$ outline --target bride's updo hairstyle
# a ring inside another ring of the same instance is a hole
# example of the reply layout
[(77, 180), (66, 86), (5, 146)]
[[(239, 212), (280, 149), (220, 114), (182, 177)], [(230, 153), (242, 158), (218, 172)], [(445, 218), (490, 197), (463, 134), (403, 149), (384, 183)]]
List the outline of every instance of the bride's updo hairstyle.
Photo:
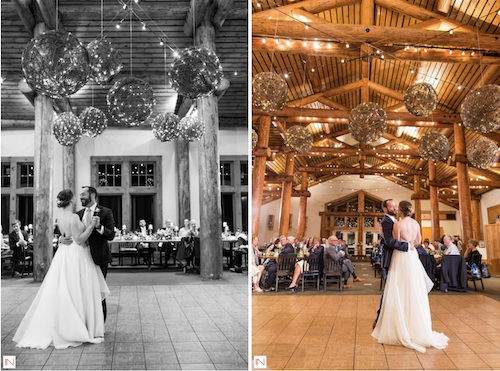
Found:
[(410, 216), (415, 212), (411, 203), (407, 201), (401, 201), (399, 204), (399, 209), (403, 214), (406, 218), (406, 216)]
[(73, 192), (69, 189), (65, 189), (61, 191), (60, 191), (57, 197), (57, 207), (59, 208), (63, 208), (67, 206), (71, 203), (71, 201), (73, 198)]

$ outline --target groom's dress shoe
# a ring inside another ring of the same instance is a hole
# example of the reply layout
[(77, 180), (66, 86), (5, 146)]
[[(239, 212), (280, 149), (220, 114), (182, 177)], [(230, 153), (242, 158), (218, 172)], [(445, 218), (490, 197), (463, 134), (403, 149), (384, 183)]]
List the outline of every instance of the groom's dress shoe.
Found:
[(343, 288), (346, 289), (353, 287), (350, 285), (344, 285)]
[(362, 279), (358, 277), (358, 278), (353, 279), (353, 282), (362, 282), (366, 279)]

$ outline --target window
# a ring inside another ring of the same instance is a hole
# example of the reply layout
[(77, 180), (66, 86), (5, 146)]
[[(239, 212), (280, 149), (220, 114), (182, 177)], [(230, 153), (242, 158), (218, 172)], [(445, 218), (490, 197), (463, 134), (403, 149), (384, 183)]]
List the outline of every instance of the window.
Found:
[(10, 163), (2, 163), (1, 166), (1, 188), (10, 187), (11, 181), (10, 174), (11, 176)]
[(365, 217), (364, 220), (364, 227), (370, 228), (374, 227), (374, 217)]
[(34, 187), (34, 167), (33, 163), (27, 163), (29, 164), (22, 163), (18, 164), (19, 168), (19, 181), (18, 188), (29, 188)]
[(120, 187), (122, 183), (122, 177), (121, 164), (117, 164), (109, 163), (107, 164), (103, 163), (98, 165), (98, 172), (99, 186), (106, 187), (106, 186), (113, 187)]
[(356, 217), (348, 218), (347, 219), (347, 227), (351, 228), (358, 227), (358, 218)]
[(221, 156), (220, 163), (221, 200), (222, 218), (222, 222), (227, 222), (230, 229), (233, 233), (238, 230), (248, 232), (248, 220), (248, 161), (246, 156)]
[(345, 221), (344, 217), (335, 217), (335, 227), (339, 228), (343, 228), (345, 225)]

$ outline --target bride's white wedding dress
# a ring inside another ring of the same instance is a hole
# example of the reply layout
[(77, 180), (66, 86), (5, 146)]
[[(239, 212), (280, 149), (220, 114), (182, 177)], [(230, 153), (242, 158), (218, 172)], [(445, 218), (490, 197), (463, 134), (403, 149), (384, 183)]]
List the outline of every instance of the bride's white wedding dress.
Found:
[(44, 349), (52, 344), (57, 349), (64, 349), (70, 346), (75, 347), (87, 342), (94, 343), (101, 343), (104, 339), (104, 319), (101, 301), (110, 293), (99, 266), (93, 262), (89, 248), (73, 242), (69, 245), (61, 244), (57, 251), (41, 286), (31, 306), (22, 321), (13, 339), (17, 347), (24, 347)]
[(387, 344), (400, 345), (425, 353), (427, 347), (433, 347), (441, 350), (447, 346), (449, 339), (446, 335), (432, 330), (432, 325), (428, 294), (434, 285), (427, 275), (415, 249), (406, 251), (394, 250), (387, 278), (379, 319), (372, 335), (377, 338), (379, 343)]

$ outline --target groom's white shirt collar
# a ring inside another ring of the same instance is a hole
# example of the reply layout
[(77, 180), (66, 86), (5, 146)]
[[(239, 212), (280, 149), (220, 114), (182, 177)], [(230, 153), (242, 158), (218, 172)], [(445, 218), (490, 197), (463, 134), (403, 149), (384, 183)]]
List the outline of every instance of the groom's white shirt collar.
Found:
[(393, 222), (393, 223), (397, 223), (395, 222), (397, 221), (395, 217), (388, 214), (385, 214), (386, 216), (390, 218)]
[(85, 208), (92, 212), (92, 216), (93, 214), (94, 213), (97, 206), (97, 203), (95, 203), (95, 204), (88, 208)]

